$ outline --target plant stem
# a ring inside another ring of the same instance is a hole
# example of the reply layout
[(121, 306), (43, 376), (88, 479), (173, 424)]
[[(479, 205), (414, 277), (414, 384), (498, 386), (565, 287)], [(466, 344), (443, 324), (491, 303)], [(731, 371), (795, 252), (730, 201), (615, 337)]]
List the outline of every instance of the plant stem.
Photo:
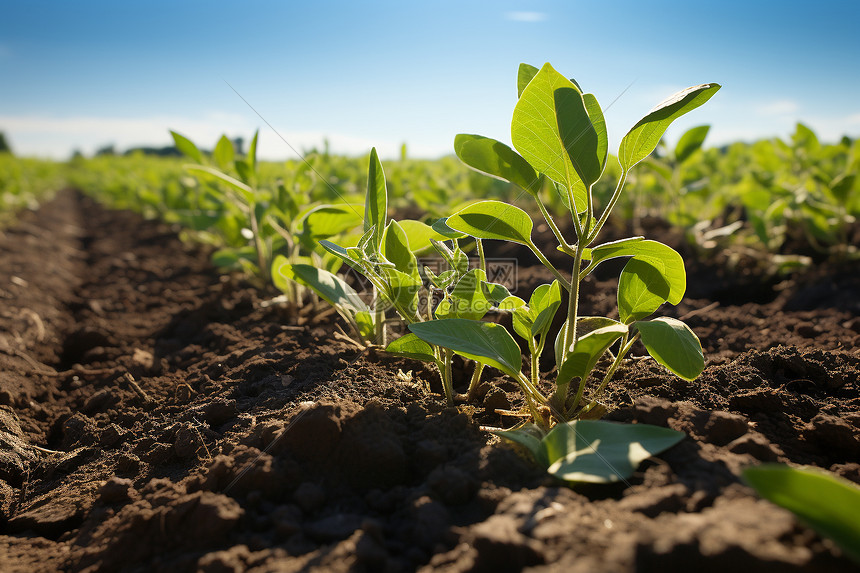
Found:
[(444, 372), (442, 376), (443, 388), (449, 406), (454, 406), (454, 396), (452, 374), (452, 363), (453, 353), (450, 349), (442, 349), (444, 364)]
[(574, 254), (574, 250), (572, 245), (568, 244), (562, 234), (550, 213), (549, 213), (539, 195), (536, 199), (541, 212), (548, 225), (559, 242), (562, 251), (567, 254), (573, 256)]
[(641, 336), (638, 332), (627, 342), (627, 334), (622, 337), (618, 353), (597, 389), (591, 402), (584, 408), (591, 409), (596, 403), (597, 399), (602, 393), (607, 385), (622, 362), (624, 357), (629, 352), (633, 345)]
[(534, 244), (533, 242), (529, 242), (527, 245), (534, 254), (535, 254), (542, 264), (550, 270), (559, 281), (564, 288), (569, 291), (571, 290), (571, 286), (565, 278), (552, 264)]
[(256, 216), (256, 211), (254, 202), (248, 205), (249, 211), (249, 220), (253, 237), (257, 259), (261, 277), (266, 284), (270, 279), (270, 270), (268, 267), (265, 254), (265, 247), (262, 243), (262, 239), (260, 235), (258, 222)]
[(476, 245), (479, 256), (480, 269), (483, 270), (486, 276), (487, 271), (485, 255), (483, 246), (482, 239), (476, 237)]
[(586, 242), (589, 244), (594, 241), (608, 218), (612, 210), (620, 197), (621, 192), (629, 174), (629, 169), (627, 170), (622, 170), (622, 174), (610, 200), (604, 210), (591, 233), (590, 232)]
[(474, 395), (477, 390), (480, 383), (480, 379), (485, 365), (483, 363), (477, 362), (474, 369), (467, 393), (467, 401), (472, 401), (475, 397)]

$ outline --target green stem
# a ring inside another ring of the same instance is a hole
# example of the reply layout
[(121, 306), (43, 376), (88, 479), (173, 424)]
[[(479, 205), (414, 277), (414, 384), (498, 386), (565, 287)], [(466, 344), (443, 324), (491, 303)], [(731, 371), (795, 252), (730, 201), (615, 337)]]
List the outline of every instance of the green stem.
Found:
[(442, 349), (444, 361), (444, 373), (442, 377), (443, 389), (449, 406), (454, 406), (453, 376), (452, 371), (452, 363), (453, 353), (450, 349)]
[(258, 265), (260, 269), (260, 275), (264, 282), (268, 283), (270, 279), (270, 272), (266, 260), (265, 246), (260, 235), (258, 222), (256, 216), (255, 207), (255, 203), (249, 203), (249, 220), (254, 242)]
[(622, 338), (618, 353), (606, 374), (597, 389), (591, 402), (584, 408), (589, 409), (596, 405), (597, 398), (601, 395), (608, 383), (611, 379), (624, 358), (630, 350), (635, 342), (641, 337), (638, 332), (627, 342), (627, 334)]
[(597, 222), (594, 228), (588, 237), (587, 242), (588, 244), (592, 243), (599, 233), (606, 222), (612, 210), (620, 197), (621, 192), (629, 174), (629, 170), (622, 170), (622, 174), (610, 200)]
[(542, 200), (538, 195), (537, 199), (538, 205), (543, 216), (559, 243), (562, 251), (567, 254), (573, 256), (575, 252), (573, 246), (567, 243), (561, 232)]
[(479, 362), (476, 365), (472, 375), (467, 393), (467, 401), (472, 401), (475, 397), (474, 395), (477, 390), (480, 383), (480, 379), (485, 365)]
[(531, 240), (527, 245), (545, 267), (547, 267), (559, 281), (566, 290), (570, 291), (571, 286), (565, 278), (552, 264), (534, 244)]
[(485, 255), (483, 246), (482, 239), (476, 237), (476, 245), (479, 256), (480, 267), (484, 272), (486, 276), (487, 271)]

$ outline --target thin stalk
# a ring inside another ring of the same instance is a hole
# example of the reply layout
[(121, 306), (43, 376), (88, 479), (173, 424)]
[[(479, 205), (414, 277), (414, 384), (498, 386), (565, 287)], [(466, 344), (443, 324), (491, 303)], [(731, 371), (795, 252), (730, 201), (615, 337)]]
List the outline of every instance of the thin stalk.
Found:
[(617, 369), (621, 364), (624, 357), (629, 352), (633, 345), (640, 337), (640, 333), (638, 332), (628, 341), (626, 341), (627, 335), (622, 338), (622, 342), (619, 347), (619, 351), (606, 374), (600, 384), (595, 393), (595, 399), (601, 395), (606, 386), (613, 376)]
[(467, 393), (467, 401), (472, 401), (475, 397), (474, 395), (480, 383), (480, 379), (485, 365), (483, 363), (477, 362), (470, 381), (469, 387)]
[(559, 242), (562, 250), (565, 253), (572, 256), (574, 255), (574, 249), (572, 245), (568, 244), (562, 234), (550, 213), (549, 213), (539, 195), (537, 198), (537, 202), (541, 212), (548, 225)]
[(258, 265), (260, 269), (261, 277), (266, 284), (270, 279), (270, 270), (266, 264), (265, 247), (262, 242), (262, 239), (259, 232), (259, 226), (256, 218), (255, 207), (255, 203), (249, 203), (249, 219), (254, 242)]
[(452, 366), (453, 353), (451, 350), (442, 348), (444, 363), (444, 373), (442, 377), (443, 389), (449, 406), (454, 406), (454, 398)]
[(612, 210), (620, 197), (624, 185), (628, 176), (629, 170), (622, 170), (622, 174), (610, 200), (597, 222), (591, 233), (590, 232), (586, 242), (589, 244), (594, 241), (608, 218)]
[(571, 285), (567, 280), (531, 241), (527, 245), (545, 267), (547, 267), (559, 281), (564, 288), (569, 291), (571, 290)]
[(482, 239), (476, 237), (476, 245), (479, 256), (480, 269), (484, 271), (486, 276), (487, 271), (485, 255), (483, 246)]
[(585, 244), (581, 242), (577, 245), (571, 277), (567, 318), (567, 322), (565, 328), (563, 342), (563, 347), (564, 351), (562, 356), (566, 356), (570, 349), (577, 339), (577, 324), (580, 280), (581, 264)]

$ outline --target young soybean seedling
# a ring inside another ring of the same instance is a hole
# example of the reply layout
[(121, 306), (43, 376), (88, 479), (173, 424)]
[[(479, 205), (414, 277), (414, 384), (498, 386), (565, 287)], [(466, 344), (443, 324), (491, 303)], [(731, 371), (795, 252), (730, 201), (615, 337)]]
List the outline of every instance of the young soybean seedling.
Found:
[[(635, 341), (641, 339), (649, 354), (675, 374), (690, 381), (696, 378), (705, 366), (701, 346), (695, 334), (683, 323), (673, 318), (646, 319), (664, 303), (678, 304), (685, 293), (686, 281), (683, 261), (678, 253), (664, 244), (635, 237), (597, 245), (596, 240), (619, 198), (632, 168), (652, 152), (673, 120), (705, 103), (721, 87), (716, 84), (704, 84), (685, 89), (660, 104), (635, 125), (621, 141), (618, 156), (622, 174), (610, 199), (599, 213), (591, 190), (602, 174), (608, 157), (608, 141), (603, 113), (596, 98), (546, 64), (540, 69), (522, 64), (518, 75), (518, 98), (510, 130), (515, 150), (497, 140), (475, 135), (457, 135), (454, 148), (461, 160), (474, 169), (516, 184), (533, 197), (558, 242), (557, 249), (572, 257), (569, 275), (554, 266), (532, 240), (533, 221), (523, 209), (500, 201), (482, 201), (468, 206), (446, 219), (448, 227), (479, 239), (507, 240), (527, 246), (557, 279), (553, 285), (540, 287), (527, 306), (524, 300), (511, 297), (498, 301), (499, 308), (514, 311), (515, 332), (529, 341), (533, 364), (530, 378), (523, 373), (519, 348), (510, 334), (499, 325), (465, 319), (443, 320), (408, 325), (411, 331), (424, 340), (500, 369), (520, 384), (536, 423), (546, 429), (553, 423), (585, 417)], [(580, 283), (602, 262), (615, 257), (630, 257), (619, 278), (618, 295), (619, 319), (580, 316)], [(557, 369), (554, 393), (546, 397), (537, 386), (534, 355), (542, 349), (545, 321), (551, 322), (558, 306), (550, 293), (557, 285), (568, 292), (567, 316), (554, 344)], [(569, 240), (563, 235), (540, 195), (546, 178), (561, 196), (572, 220), (575, 236)], [(610, 368), (587, 405), (583, 403), (585, 385), (598, 360), (617, 344)]]

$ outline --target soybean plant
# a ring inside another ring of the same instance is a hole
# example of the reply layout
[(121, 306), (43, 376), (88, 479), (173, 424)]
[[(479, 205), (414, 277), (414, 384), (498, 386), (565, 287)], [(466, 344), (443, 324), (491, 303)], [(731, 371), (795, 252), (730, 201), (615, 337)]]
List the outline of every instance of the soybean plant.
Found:
[[(620, 196), (632, 168), (652, 152), (672, 121), (708, 101), (721, 86), (711, 83), (690, 87), (670, 97), (637, 122), (621, 141), (617, 157), (622, 170), (614, 192), (600, 211), (595, 203), (591, 190), (603, 173), (608, 157), (608, 141), (603, 111), (594, 95), (584, 92), (575, 81), (567, 79), (547, 63), (540, 69), (524, 64), (519, 68), (518, 87), (519, 98), (513, 113), (511, 136), (514, 149), (496, 140), (476, 135), (460, 134), (455, 139), (455, 151), (463, 162), (481, 172), (513, 183), (531, 195), (559, 244), (545, 247), (559, 250), (571, 258), (570, 269), (557, 269), (532, 240), (533, 221), (527, 213), (514, 205), (492, 200), (473, 203), (445, 220), (450, 228), (480, 240), (497, 239), (526, 245), (556, 279), (554, 283), (539, 287), (528, 301), (512, 296), (496, 297), (497, 308), (513, 312), (514, 332), (527, 340), (532, 355), (530, 377), (523, 374), (521, 350), (505, 327), (465, 317), (411, 323), (407, 327), (421, 339), (501, 370), (519, 383), (534, 421), (544, 429), (557, 422), (587, 417), (612, 376), (637, 340), (641, 340), (649, 354), (672, 372), (688, 381), (697, 378), (705, 365), (700, 342), (691, 329), (679, 320), (663, 317), (648, 319), (663, 303), (679, 304), (687, 287), (684, 263), (678, 252), (661, 243), (638, 236), (601, 244), (596, 241)], [(619, 277), (617, 297), (618, 319), (580, 315), (580, 284), (601, 262), (618, 257), (630, 257)], [(560, 300), (561, 289), (567, 292), (566, 318), (554, 344), (556, 369), (553, 392), (548, 395), (539, 390), (536, 358), (539, 354)], [(572, 220), (574, 237), (565, 237), (541, 197), (545, 180), (560, 195)], [(584, 400), (586, 383), (603, 354), (611, 356), (611, 365), (587, 404)]]

